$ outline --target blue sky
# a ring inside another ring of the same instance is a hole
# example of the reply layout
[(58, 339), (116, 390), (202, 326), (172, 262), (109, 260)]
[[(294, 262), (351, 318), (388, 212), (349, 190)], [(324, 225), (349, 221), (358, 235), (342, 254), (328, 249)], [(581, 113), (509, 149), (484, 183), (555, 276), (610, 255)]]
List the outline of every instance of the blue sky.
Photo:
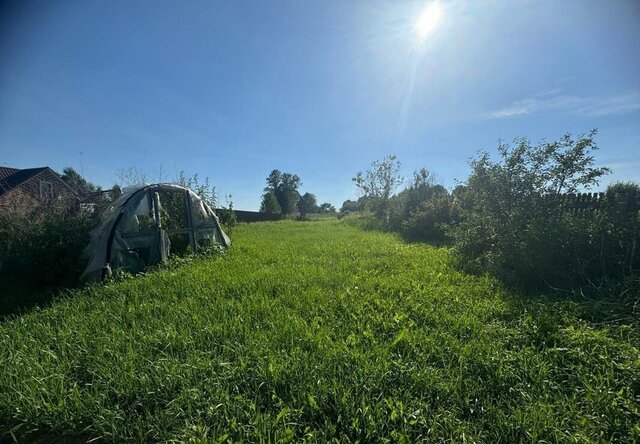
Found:
[(468, 159), (481, 148), (495, 152), (498, 140), (526, 136), (534, 141), (558, 139), (564, 132), (580, 133), (599, 128), (597, 162), (612, 167), (614, 173), (605, 180), (640, 180), (640, 3), (636, 1), (518, 1), (512, 0), (440, 1), (441, 19), (424, 41), (417, 38), (416, 23), (429, 2), (367, 1), (89, 1), (4, 1), (0, 7), (0, 165), (23, 168), (47, 165), (58, 170), (69, 164), (100, 185), (109, 186), (117, 180), (117, 170), (135, 167), (144, 170), (152, 182), (162, 167), (165, 180), (173, 179), (178, 171), (209, 177), (221, 195), (232, 194), (236, 209), (257, 209), (267, 174), (275, 168), (301, 176), (302, 189), (336, 205), (357, 195), (350, 178), (377, 158), (395, 153), (402, 162), (404, 176), (423, 166), (435, 172), (447, 187), (468, 176)]

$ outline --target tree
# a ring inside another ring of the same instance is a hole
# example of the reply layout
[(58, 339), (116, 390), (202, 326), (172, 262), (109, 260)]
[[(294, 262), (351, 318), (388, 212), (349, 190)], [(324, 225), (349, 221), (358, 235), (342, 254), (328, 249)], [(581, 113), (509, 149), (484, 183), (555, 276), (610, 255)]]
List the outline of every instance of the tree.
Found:
[(266, 180), (267, 185), (264, 189), (265, 193), (273, 193), (277, 200), (281, 210), (281, 214), (285, 216), (296, 211), (297, 207), (297, 203), (300, 197), (298, 189), (302, 184), (299, 176), (289, 173), (283, 173), (278, 170), (272, 170), (272, 171)]
[(76, 194), (81, 200), (83, 200), (93, 193), (101, 191), (101, 188), (87, 180), (71, 167), (64, 167), (63, 173), (60, 177)]
[(318, 211), (323, 214), (334, 214), (336, 213), (336, 209), (332, 204), (328, 203), (324, 203), (319, 206)]
[(347, 201), (344, 201), (339, 211), (343, 214), (351, 212), (360, 211), (359, 207), (358, 202), (350, 200), (345, 200)]
[(456, 200), (461, 201), (464, 199), (464, 195), (467, 189), (466, 185), (462, 184), (457, 184), (453, 189), (451, 194)]
[(397, 188), (402, 182), (403, 178), (399, 175), (400, 167), (400, 163), (394, 155), (390, 155), (385, 157), (382, 161), (374, 161), (369, 170), (359, 172), (352, 179), (360, 190), (363, 197), (369, 198), (373, 202), (373, 206), (377, 216), (382, 217), (387, 215), (389, 200)]
[(113, 202), (119, 198), (123, 194), (122, 189), (118, 184), (114, 184), (111, 189), (109, 194), (107, 198), (108, 201)]
[(430, 199), (434, 194), (441, 193), (444, 188), (441, 185), (437, 184), (437, 180), (434, 174), (425, 168), (422, 168), (414, 172), (412, 181), (410, 185), (406, 190), (406, 202), (405, 206), (404, 217), (407, 217), (414, 213), (419, 206)]
[(315, 195), (308, 192), (302, 195), (297, 204), (298, 209), (302, 218), (305, 218), (309, 213), (313, 213), (318, 211), (318, 207)]
[(263, 195), (262, 202), (260, 208), (260, 212), (264, 213), (275, 214), (280, 214), (282, 211), (280, 206), (274, 193), (272, 192), (267, 192)]
[(357, 212), (365, 210), (365, 208), (372, 206), (372, 199), (365, 196), (361, 196), (357, 201), (347, 200), (343, 202), (342, 206), (339, 211), (340, 213)]
[(453, 200), (446, 189), (438, 183), (435, 175), (424, 167), (413, 172), (413, 177), (408, 187), (395, 195), (390, 200), (385, 228), (401, 232), (404, 237), (414, 241), (443, 242), (446, 238), (445, 227), (452, 222), (455, 213), (452, 206)]
[(269, 191), (275, 193), (277, 189), (282, 181), (282, 175), (283, 173), (276, 169), (273, 169), (269, 175), (266, 180), (267, 185), (263, 191), (267, 192)]
[(281, 209), (281, 214), (284, 216), (297, 212), (297, 204), (300, 198), (300, 194), (297, 190), (293, 189), (284, 188), (277, 193), (276, 196), (280, 205)]

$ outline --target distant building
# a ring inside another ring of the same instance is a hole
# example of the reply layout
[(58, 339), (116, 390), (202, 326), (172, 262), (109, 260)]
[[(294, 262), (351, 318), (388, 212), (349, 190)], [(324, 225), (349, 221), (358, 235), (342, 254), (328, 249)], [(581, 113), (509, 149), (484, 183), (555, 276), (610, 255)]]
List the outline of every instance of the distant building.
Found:
[(78, 199), (73, 191), (61, 178), (55, 171), (48, 167), (20, 169), (5, 167), (0, 167), (0, 212), (19, 212), (26, 211), (44, 202), (50, 202), (54, 200)]

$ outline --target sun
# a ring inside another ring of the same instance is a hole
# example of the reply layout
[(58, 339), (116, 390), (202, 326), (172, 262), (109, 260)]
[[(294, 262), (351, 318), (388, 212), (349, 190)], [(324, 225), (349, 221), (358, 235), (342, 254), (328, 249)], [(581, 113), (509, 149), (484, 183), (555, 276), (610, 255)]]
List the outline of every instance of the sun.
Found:
[(422, 42), (430, 35), (431, 35), (438, 26), (442, 19), (443, 13), (443, 9), (438, 1), (434, 1), (425, 7), (420, 14), (415, 26), (415, 32), (419, 41)]

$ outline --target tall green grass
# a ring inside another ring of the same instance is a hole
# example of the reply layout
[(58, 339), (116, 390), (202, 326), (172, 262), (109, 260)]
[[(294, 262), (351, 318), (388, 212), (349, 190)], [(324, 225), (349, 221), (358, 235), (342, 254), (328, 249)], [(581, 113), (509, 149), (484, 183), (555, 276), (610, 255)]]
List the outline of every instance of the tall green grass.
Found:
[(10, 319), (0, 325), (0, 426), (6, 439), (31, 440), (74, 435), (79, 439), (151, 441), (192, 440), (271, 442), (293, 440), (356, 442), (466, 441), (471, 442), (560, 441), (640, 441), (640, 335), (637, 322), (610, 324), (593, 321), (582, 303), (549, 297), (531, 299), (507, 292), (494, 278), (467, 275), (455, 269), (448, 249), (404, 243), (392, 235), (363, 231), (338, 221), (300, 222), (288, 221), (237, 226), (229, 254), (74, 293), (46, 309)]

